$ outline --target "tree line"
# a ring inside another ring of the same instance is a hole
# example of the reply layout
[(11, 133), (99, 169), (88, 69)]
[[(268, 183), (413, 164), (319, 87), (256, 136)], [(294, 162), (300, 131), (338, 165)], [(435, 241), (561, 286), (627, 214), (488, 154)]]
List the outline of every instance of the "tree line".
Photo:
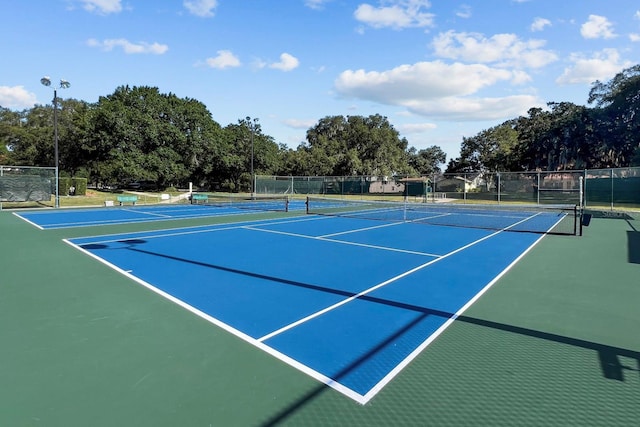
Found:
[[(251, 169), (255, 174), (295, 176), (346, 176), (361, 175), (384, 176), (427, 176), (439, 171), (447, 157), (438, 145), (417, 151), (382, 115), (360, 116), (327, 116), (307, 131), (306, 140), (295, 149), (288, 148), (263, 132), (258, 119), (246, 117), (224, 127), (215, 121), (203, 103), (197, 100), (159, 92), (158, 88), (122, 86), (94, 103), (73, 99), (58, 99), (59, 161), (61, 175), (83, 177), (93, 184), (118, 185), (133, 181), (147, 181), (159, 188), (185, 186), (189, 181), (202, 188), (247, 191), (251, 185)], [(609, 82), (595, 82), (589, 92), (588, 107), (566, 102), (548, 103), (548, 109), (531, 108), (526, 116), (515, 118), (470, 137), (463, 138), (459, 157), (448, 161), (446, 172), (553, 170), (619, 167), (640, 164), (640, 64), (620, 72)], [(36, 105), (21, 111), (14, 111), (0, 106), (0, 164), (54, 166), (53, 105)]]
[(640, 64), (620, 72), (609, 82), (596, 81), (591, 87), (588, 97), (589, 108), (567, 102), (553, 102), (548, 104), (549, 109), (531, 108), (526, 116), (515, 118), (483, 131), (472, 137), (462, 139), (460, 157), (450, 160), (446, 172), (485, 171), (519, 171), (615, 168), (640, 165)]
[[(251, 169), (255, 174), (276, 175), (372, 175), (379, 176), (432, 174), (446, 160), (446, 154), (437, 146), (421, 150), (410, 147), (384, 116), (335, 116), (323, 118), (307, 132), (307, 139), (294, 150), (275, 142), (274, 137), (264, 134), (257, 118), (246, 117), (224, 127), (217, 123), (203, 104), (196, 100), (162, 93), (155, 87), (136, 87), (122, 86), (93, 104), (73, 99), (58, 99), (59, 167), (62, 175), (85, 177), (91, 183), (112, 186), (134, 181), (144, 181), (158, 188), (185, 186), (189, 181), (202, 188), (247, 191), (251, 185)], [(19, 112), (0, 107), (0, 164), (52, 166), (54, 162), (53, 105), (37, 105)]]

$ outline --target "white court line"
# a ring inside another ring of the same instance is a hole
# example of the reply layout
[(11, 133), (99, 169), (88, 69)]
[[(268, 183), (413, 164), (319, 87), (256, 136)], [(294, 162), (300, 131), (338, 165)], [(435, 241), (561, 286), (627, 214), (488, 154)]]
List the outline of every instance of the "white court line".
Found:
[(41, 230), (44, 230), (44, 228), (37, 224), (20, 215), (16, 212), (13, 212), (13, 216), (14, 215), (26, 222), (37, 228)]
[(173, 228), (159, 230), (111, 234), (73, 238), (69, 240), (97, 239), (94, 241), (83, 242), (82, 245), (93, 244), (112, 243), (132, 239), (139, 237), (147, 239), (151, 239), (176, 236), (238, 229), (247, 228), (246, 224), (271, 225), (275, 225), (291, 223), (321, 219), (322, 218), (302, 218), (282, 219), (276, 220), (270, 219), (244, 221), (228, 224), (210, 224), (198, 226)]
[(63, 239), (63, 241), (73, 247), (92, 258), (127, 277), (137, 283), (194, 314), (249, 343), (304, 373), (350, 398), (362, 404), (367, 403), (361, 401), (362, 395), (352, 390), (329, 377), (315, 370), (295, 359), (285, 354), (280, 352), (237, 329), (206, 313), (141, 279), (134, 275), (129, 271), (124, 270), (113, 264), (107, 261), (67, 239)]
[[(40, 226), (25, 218), (21, 217), (18, 213), (13, 213), (17, 216), (36, 227), (42, 230), (51, 230), (65, 228), (75, 228), (85, 226), (119, 225), (136, 224), (147, 222), (167, 220), (185, 220), (206, 217), (240, 216), (247, 215), (247, 212), (240, 212), (232, 211), (218, 207), (204, 208), (199, 209), (185, 208), (181, 206), (165, 206), (159, 207), (144, 205), (134, 208), (126, 208), (116, 207), (115, 209), (147, 215), (147, 217), (116, 219), (108, 219), (85, 221), (62, 222)], [(100, 208), (93, 208), (89, 209), (74, 209), (73, 212), (80, 212), (84, 211), (89, 212), (97, 211)], [(160, 211), (169, 212), (166, 214), (162, 214), (148, 211), (148, 209), (155, 209)], [(47, 215), (50, 212), (37, 212), (37, 214)], [(186, 214), (180, 214), (176, 215), (175, 212), (183, 212)]]
[[(408, 364), (455, 319), (450, 319), (408, 356), (369, 391), (363, 395), (347, 387), (335, 380), (305, 365), (299, 361), (268, 346), (264, 341), (298, 325), (367, 294), (409, 274), (477, 244), (538, 215), (536, 214), (466, 245), (451, 252), (402, 274), (370, 288), (356, 295), (313, 314), (258, 339), (253, 338), (223, 322), (195, 308), (175, 297), (159, 289), (126, 271), (125, 271), (70, 241), (75, 239), (64, 239), (64, 241), (79, 250), (118, 271), (140, 284), (157, 293), (193, 313), (250, 343), (275, 357), (357, 402), (364, 405), (371, 399)], [(494, 283), (507, 271), (505, 270), (468, 302), (456, 314), (456, 318), (474, 302)], [(246, 224), (267, 222), (268, 220), (238, 222), (236, 227), (226, 228), (247, 228)], [(512, 263), (509, 268), (527, 253), (544, 235)], [(298, 218), (292, 221), (273, 221), (277, 223), (296, 222), (302, 219)], [(325, 219), (314, 217), (301, 220), (308, 220)], [(203, 230), (199, 232), (216, 231), (215, 230)], [(144, 233), (133, 233), (127, 235), (140, 234)], [(198, 227), (212, 227), (208, 225)], [(163, 237), (161, 235), (152, 237)]]
[[(412, 352), (373, 387), (362, 397), (363, 404), (367, 402), (371, 399), (381, 390), (399, 373), (409, 364), (430, 344), (441, 334), (459, 317), (470, 307), (484, 294), (519, 261), (540, 242), (545, 235), (543, 234), (525, 250), (511, 263), (472, 298), (447, 320), (419, 346)], [(533, 218), (534, 215), (526, 220)], [(548, 230), (556, 226), (555, 225)]]
[(402, 224), (402, 222), (392, 222), (394, 223), (382, 224), (384, 225), (379, 225), (368, 227), (361, 228), (345, 231), (318, 236), (318, 237), (323, 238), (331, 237), (348, 234), (371, 230), (375, 229), (388, 227), (392, 226), (396, 226)]
[(142, 210), (137, 210), (128, 208), (124, 208), (123, 211), (130, 212), (140, 213), (146, 215), (157, 217), (170, 218), (175, 218), (174, 216), (156, 213)]
[[(434, 254), (400, 249), (396, 248), (373, 245), (327, 238), (320, 236), (311, 236), (300, 234), (259, 228), (252, 226), (246, 226), (242, 228), (254, 231), (277, 234), (306, 239), (323, 241), (352, 246), (356, 246), (383, 250), (387, 251), (404, 253), (424, 256), (433, 257), (438, 257), (442, 255), (438, 254)], [(393, 225), (401, 224), (400, 222)]]
[(296, 321), (258, 339), (258, 341), (262, 342), (280, 334), (310, 320), (335, 309), (358, 298), (366, 295), (378, 289), (442, 260), (503, 232), (505, 230), (515, 226), (538, 215), (535, 215), (513, 224), (507, 228), (495, 232), (479, 239), (428, 262), (418, 266), (408, 271), (369, 288), (351, 297), (349, 297), (341, 301)]

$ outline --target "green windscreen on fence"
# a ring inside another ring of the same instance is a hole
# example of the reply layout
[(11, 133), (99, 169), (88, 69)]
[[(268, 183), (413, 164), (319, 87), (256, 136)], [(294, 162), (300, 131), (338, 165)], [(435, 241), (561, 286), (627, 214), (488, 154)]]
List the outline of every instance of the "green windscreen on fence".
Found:
[(406, 178), (398, 176), (388, 177), (362, 176), (257, 176), (255, 182), (256, 192), (260, 194), (285, 194), (289, 195), (298, 194), (341, 195), (363, 195), (404, 196), (425, 197), (428, 191), (429, 178)]
[(0, 176), (0, 201), (5, 202), (45, 201), (49, 201), (51, 198), (53, 184), (50, 179), (32, 175), (12, 176), (10, 175)]
[(52, 167), (14, 166), (10, 166), (0, 165), (0, 209), (2, 209), (2, 203), (45, 202), (50, 202), (53, 193), (55, 193), (56, 173), (56, 169)]
[(640, 167), (591, 170), (586, 170), (585, 198), (588, 206), (596, 206), (619, 207), (623, 206), (634, 207), (640, 207)]
[(601, 206), (609, 208), (640, 208), (640, 166), (610, 169), (595, 169), (563, 171), (482, 172), (438, 173), (429, 176), (412, 178), (393, 176), (388, 177), (376, 176), (256, 176), (256, 192), (263, 194), (293, 194), (359, 196), (401, 196), (416, 201), (479, 203), (562, 204), (596, 207)]

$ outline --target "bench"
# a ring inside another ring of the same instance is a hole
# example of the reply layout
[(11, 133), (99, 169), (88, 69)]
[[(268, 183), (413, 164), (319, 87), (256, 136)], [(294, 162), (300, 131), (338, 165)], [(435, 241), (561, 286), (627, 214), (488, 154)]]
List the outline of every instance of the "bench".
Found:
[(118, 200), (120, 206), (122, 206), (124, 202), (125, 203), (132, 203), (134, 206), (139, 198), (136, 196), (124, 195), (120, 195), (118, 196), (117, 197), (117, 202)]
[(196, 201), (201, 201), (205, 202), (208, 201), (208, 195), (206, 194), (197, 194), (195, 193), (191, 195), (191, 203), (193, 204), (198, 202)]

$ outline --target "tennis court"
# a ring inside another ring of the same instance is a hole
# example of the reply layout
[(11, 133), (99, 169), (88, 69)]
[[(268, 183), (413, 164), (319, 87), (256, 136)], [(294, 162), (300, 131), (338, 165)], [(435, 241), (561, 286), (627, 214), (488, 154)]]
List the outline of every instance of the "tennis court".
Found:
[[(640, 342), (631, 328), (637, 325), (638, 286), (630, 284), (638, 269), (635, 218), (596, 218), (585, 236), (545, 235), (562, 223), (575, 224), (566, 211), (472, 212), (474, 219), (501, 216), (498, 225), (462, 226), (458, 213), (427, 212), (415, 217), (405, 208), (391, 215), (386, 207), (367, 208), (324, 203), (315, 214), (303, 215), (304, 203), (287, 213), (258, 214), (217, 207), (219, 215), (181, 217), (181, 213), (151, 221), (96, 219), (94, 210), (21, 213), (19, 217), (2, 212), (3, 233), (12, 242), (3, 247), (5, 279), (4, 323), (14, 325), (4, 333), (16, 371), (2, 370), (4, 380), (24, 379), (12, 394), (5, 392), (2, 401), (11, 403), (7, 419), (29, 425), (45, 419), (52, 425), (91, 419), (94, 425), (171, 425), (178, 421), (185, 425), (387, 425), (391, 422), (409, 425), (449, 424), (594, 425), (624, 425), (638, 415), (640, 391)], [(30, 258), (46, 269), (41, 282), (23, 268), (31, 263), (10, 255), (31, 246)], [(599, 267), (587, 260), (599, 248)], [(113, 406), (119, 409), (96, 419), (95, 414)], [(428, 223), (445, 215), (452, 224)], [(615, 236), (629, 238), (617, 246)]]
[(136, 223), (159, 221), (177, 220), (238, 215), (244, 215), (250, 212), (260, 212), (264, 211), (285, 212), (289, 210), (303, 210), (305, 205), (301, 202), (292, 202), (291, 207), (287, 197), (267, 197), (247, 199), (222, 198), (216, 204), (212, 199), (211, 203), (194, 204), (117, 206), (101, 209), (91, 208), (54, 211), (31, 211), (15, 214), (40, 229), (50, 229)]

